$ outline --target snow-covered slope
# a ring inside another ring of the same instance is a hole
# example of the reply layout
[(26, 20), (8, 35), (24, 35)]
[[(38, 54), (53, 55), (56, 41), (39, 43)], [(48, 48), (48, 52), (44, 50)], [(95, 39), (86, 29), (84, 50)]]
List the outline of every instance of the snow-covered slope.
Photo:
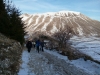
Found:
[(52, 34), (58, 31), (62, 28), (62, 29), (66, 29), (67, 26), (70, 26), (74, 32), (75, 34), (80, 35), (97, 35), (99, 34), (100, 36), (100, 22), (95, 20), (93, 20), (88, 17), (84, 15), (79, 12), (69, 11), (61, 11), (57, 12), (50, 12), (39, 14), (31, 14), (33, 15), (27, 14), (23, 14), (20, 16), (24, 18), (21, 19), (25, 22), (26, 25), (24, 26), (26, 27), (25, 31), (28, 32), (29, 35), (31, 35), (37, 32), (42, 32), (50, 35), (51, 34)]
[(100, 38), (94, 37), (74, 37), (69, 40), (72, 42), (72, 46), (83, 53), (91, 57), (95, 60), (99, 62), (100, 62)]

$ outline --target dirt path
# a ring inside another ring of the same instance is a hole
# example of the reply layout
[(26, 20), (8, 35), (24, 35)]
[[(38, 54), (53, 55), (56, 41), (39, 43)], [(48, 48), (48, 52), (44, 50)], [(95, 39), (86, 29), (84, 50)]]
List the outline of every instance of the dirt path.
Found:
[(42, 52), (38, 53), (33, 49), (34, 50), (31, 50), (29, 58), (28, 67), (29, 65), (29, 75), (33, 75), (31, 74), (32, 72), (36, 75), (92, 75), (87, 73), (83, 70), (78, 68), (73, 65), (72, 65), (69, 63), (65, 62), (65, 60), (59, 58), (53, 55), (46, 52)]

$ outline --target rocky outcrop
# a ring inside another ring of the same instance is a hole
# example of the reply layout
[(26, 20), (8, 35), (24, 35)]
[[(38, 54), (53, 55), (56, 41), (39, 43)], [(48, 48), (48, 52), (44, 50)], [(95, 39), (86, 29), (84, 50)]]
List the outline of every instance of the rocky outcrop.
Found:
[(10, 39), (6, 37), (0, 33), (0, 75), (17, 75), (17, 73), (19, 69), (20, 60), (22, 52), (22, 48), (20, 44), (21, 43), (19, 43), (16, 41)]

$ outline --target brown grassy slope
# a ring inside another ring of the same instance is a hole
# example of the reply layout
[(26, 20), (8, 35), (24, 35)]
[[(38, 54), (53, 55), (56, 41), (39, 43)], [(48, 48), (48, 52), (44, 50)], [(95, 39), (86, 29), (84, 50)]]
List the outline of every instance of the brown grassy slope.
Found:
[(21, 45), (17, 42), (6, 37), (1, 34), (0, 35), (0, 75), (17, 75), (17, 73), (19, 69), (19, 65), (22, 52), (22, 50)]

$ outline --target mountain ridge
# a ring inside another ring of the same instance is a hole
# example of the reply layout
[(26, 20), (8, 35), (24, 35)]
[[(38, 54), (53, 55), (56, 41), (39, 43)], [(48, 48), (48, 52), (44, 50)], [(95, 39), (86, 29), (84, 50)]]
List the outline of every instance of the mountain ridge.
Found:
[(78, 35), (82, 36), (85, 35), (91, 35), (95, 36), (100, 35), (100, 22), (96, 20), (94, 20), (84, 15), (79, 12), (69, 11), (61, 11), (57, 12), (50, 12), (39, 14), (31, 14), (33, 15), (29, 14), (23, 14), (20, 16), (24, 18), (21, 19), (25, 22), (26, 25), (24, 26), (26, 27), (25, 31), (30, 35), (31, 35), (37, 32), (42, 32), (49, 35), (53, 34), (58, 31), (62, 28), (62, 29), (66, 29), (67, 26), (70, 26), (77, 36)]

